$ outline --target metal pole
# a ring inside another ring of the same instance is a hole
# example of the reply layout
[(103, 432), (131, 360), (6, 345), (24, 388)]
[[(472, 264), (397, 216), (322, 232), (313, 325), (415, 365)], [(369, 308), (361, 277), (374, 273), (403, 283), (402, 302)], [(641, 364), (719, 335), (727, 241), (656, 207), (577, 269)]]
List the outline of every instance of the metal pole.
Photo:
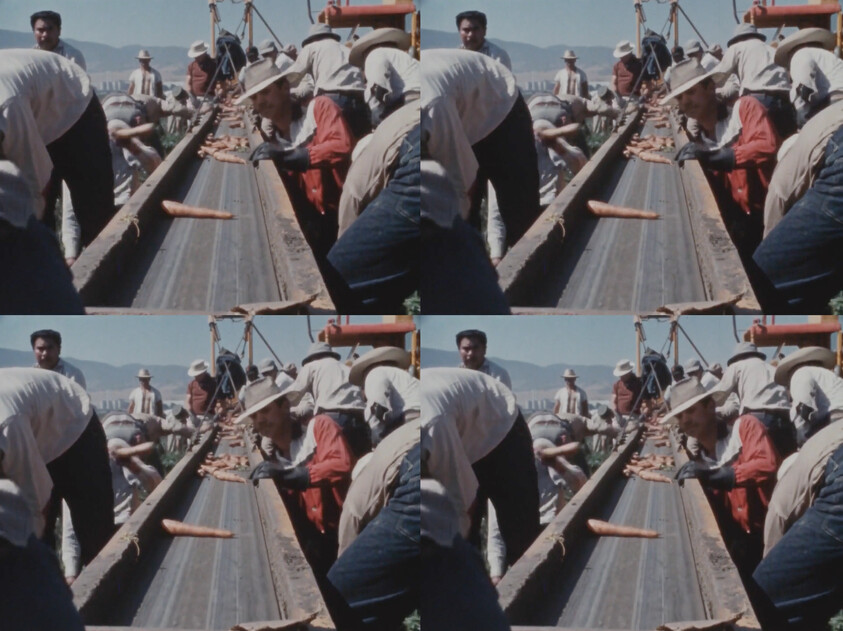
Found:
[(252, 7), (252, 0), (245, 0), (245, 10), (246, 20), (248, 28), (248, 45), (249, 47), (253, 46), (253, 30)]
[(671, 14), (673, 23), (674, 31), (674, 47), (679, 46), (679, 31), (677, 5), (677, 0), (672, 0), (671, 5)]
[(248, 365), (253, 365), (253, 346), (252, 323), (252, 317), (248, 316), (246, 323), (246, 335), (248, 347)]
[(216, 57), (215, 36), (216, 14), (216, 0), (208, 0), (209, 4), (210, 20), (210, 45), (211, 57)]
[(673, 339), (674, 351), (674, 366), (679, 365), (679, 341), (677, 327), (678, 321), (673, 320), (671, 324), (671, 335)]

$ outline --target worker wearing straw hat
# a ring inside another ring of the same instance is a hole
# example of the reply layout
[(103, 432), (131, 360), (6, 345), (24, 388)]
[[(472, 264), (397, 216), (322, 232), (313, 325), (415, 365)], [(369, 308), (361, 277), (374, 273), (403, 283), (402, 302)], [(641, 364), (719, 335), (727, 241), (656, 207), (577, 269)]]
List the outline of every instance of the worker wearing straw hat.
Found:
[(634, 368), (630, 360), (624, 359), (619, 361), (613, 371), (613, 375), (618, 378), (613, 387), (610, 407), (621, 417), (639, 413), (642, 398), (646, 396), (644, 392), (644, 385), (640, 377), (634, 373)]
[(135, 412), (139, 413), (152, 414), (160, 417), (164, 417), (163, 408), (163, 403), (160, 391), (150, 385), (152, 376), (147, 368), (141, 368), (137, 375), (139, 386), (133, 390), (129, 397), (129, 404), (128, 411), (130, 415)]
[(200, 419), (211, 410), (216, 394), (216, 380), (208, 373), (208, 364), (203, 360), (199, 359), (192, 362), (188, 370), (188, 375), (194, 379), (188, 384), (184, 407), (189, 411), (194, 426), (198, 426)]
[(613, 51), (613, 55), (618, 61), (613, 65), (611, 84), (611, 90), (619, 96), (626, 97), (639, 94), (640, 88), (640, 83), (639, 79), (644, 70), (641, 60), (636, 57), (631, 42), (627, 40), (621, 40)]
[(584, 390), (576, 385), (576, 381), (578, 377), (574, 370), (569, 368), (565, 370), (562, 376), (565, 382), (565, 387), (561, 389), (557, 392), (555, 397), (554, 414), (558, 414), (560, 411), (572, 414), (578, 414), (584, 417), (589, 417), (587, 395)]
[(126, 92), (130, 95), (137, 95), (141, 94), (153, 96), (164, 100), (162, 77), (159, 72), (151, 67), (150, 63), (153, 58), (147, 49), (141, 49), (136, 57), (140, 67), (132, 72), (129, 78), (129, 86)]
[(562, 57), (566, 66), (555, 75), (555, 84), (553, 90), (553, 95), (566, 94), (579, 96), (586, 99), (590, 99), (588, 87), (588, 80), (585, 72), (576, 67), (577, 56), (573, 50), (566, 50)]
[(188, 67), (185, 86), (193, 101), (194, 106), (198, 106), (198, 102), (208, 91), (217, 69), (217, 62), (209, 54), (208, 46), (203, 41), (199, 40), (192, 43), (187, 54), (192, 60)]

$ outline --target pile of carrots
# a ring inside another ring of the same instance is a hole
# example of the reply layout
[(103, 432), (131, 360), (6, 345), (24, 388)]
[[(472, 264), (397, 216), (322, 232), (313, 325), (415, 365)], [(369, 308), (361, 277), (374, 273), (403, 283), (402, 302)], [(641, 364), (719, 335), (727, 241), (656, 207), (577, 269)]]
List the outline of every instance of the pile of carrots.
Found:
[(245, 482), (245, 479), (231, 472), (238, 470), (243, 470), (249, 466), (248, 456), (244, 455), (225, 454), (217, 456), (209, 453), (197, 471), (198, 475), (201, 477), (211, 476), (224, 481), (241, 482)]
[(623, 471), (623, 474), (628, 477), (635, 475), (642, 479), (655, 482), (670, 483), (672, 479), (657, 472), (655, 470), (672, 468), (676, 465), (673, 456), (660, 454), (650, 454), (643, 457), (633, 455)]
[(219, 161), (229, 163), (247, 165), (246, 160), (232, 152), (248, 149), (248, 139), (245, 137), (237, 137), (229, 135), (225, 135), (215, 138), (213, 134), (209, 134), (205, 142), (198, 151), (199, 158), (212, 157)]

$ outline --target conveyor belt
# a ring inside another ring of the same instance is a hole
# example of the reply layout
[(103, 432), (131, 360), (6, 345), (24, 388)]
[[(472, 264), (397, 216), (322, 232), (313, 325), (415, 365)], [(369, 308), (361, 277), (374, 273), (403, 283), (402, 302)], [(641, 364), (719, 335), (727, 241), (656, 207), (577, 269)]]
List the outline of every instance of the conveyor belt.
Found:
[[(113, 624), (150, 628), (228, 629), (238, 622), (253, 620), (271, 620), (283, 618), (274, 587), (254, 487), (250, 484), (240, 484), (197, 476), (188, 487), (171, 517), (193, 524), (229, 529), (237, 534), (234, 539), (214, 539), (160, 536), (149, 543), (125, 588), (112, 610)], [(246, 453), (244, 448), (227, 448), (225, 440), (216, 452)]]

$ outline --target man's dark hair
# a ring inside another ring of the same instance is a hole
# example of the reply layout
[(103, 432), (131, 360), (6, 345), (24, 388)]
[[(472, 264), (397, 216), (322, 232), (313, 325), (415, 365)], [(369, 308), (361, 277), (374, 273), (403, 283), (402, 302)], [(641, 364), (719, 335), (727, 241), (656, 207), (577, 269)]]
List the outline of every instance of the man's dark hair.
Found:
[(683, 379), (685, 375), (684, 367), (680, 365), (676, 365), (672, 367), (671, 371), (673, 378), (677, 381)]
[(469, 20), (478, 22), (484, 29), (487, 27), (487, 18), (484, 12), (473, 10), (460, 12), (456, 17), (456, 25), (459, 30), (462, 21), (467, 19)]
[(61, 347), (62, 341), (60, 333), (54, 330), (45, 329), (33, 332), (30, 337), (32, 349), (33, 349), (37, 339), (41, 338), (51, 340), (58, 346)]
[(43, 11), (39, 11), (32, 14), (30, 20), (32, 29), (33, 29), (37, 20), (42, 20), (53, 23), (56, 27), (61, 28), (62, 24), (61, 20), (61, 16), (59, 13), (52, 11), (47, 10)]
[(459, 332), (456, 336), (456, 343), (458, 348), (463, 338), (467, 338), (479, 340), (484, 346), (487, 345), (487, 338), (485, 332), (478, 330), (466, 330)]

